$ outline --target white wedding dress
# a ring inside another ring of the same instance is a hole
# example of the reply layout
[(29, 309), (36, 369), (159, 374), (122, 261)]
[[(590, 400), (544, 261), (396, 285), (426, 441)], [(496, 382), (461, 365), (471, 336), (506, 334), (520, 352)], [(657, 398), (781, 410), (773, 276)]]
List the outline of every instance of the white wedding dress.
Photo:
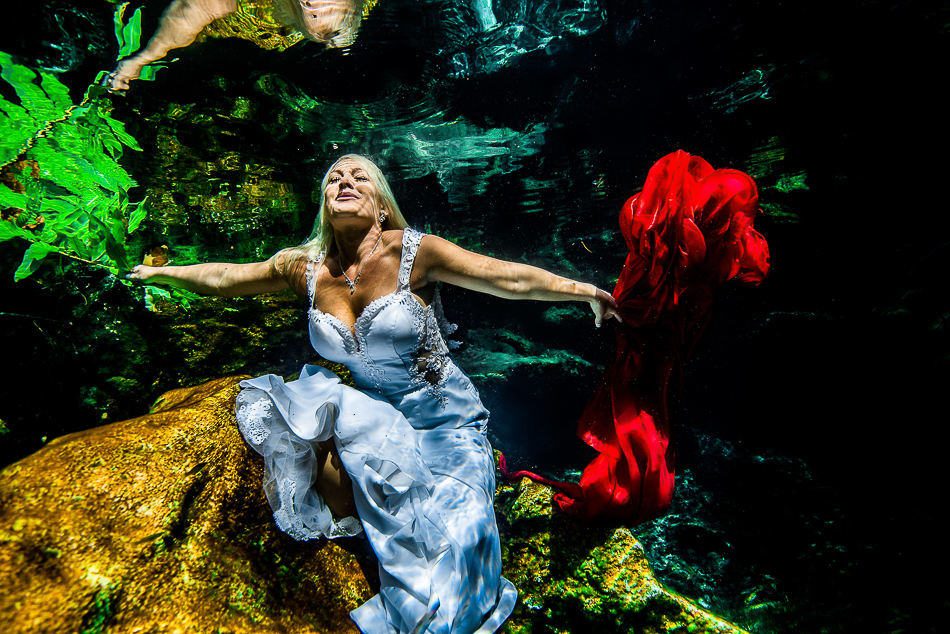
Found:
[[(494, 515), (494, 461), (486, 433), (488, 414), (468, 376), (455, 365), (445, 339), (453, 329), (442, 314), (438, 288), (429, 306), (423, 307), (409, 290), (410, 271), (423, 234), (406, 228), (396, 291), (369, 304), (355, 323), (355, 337), (342, 321), (313, 307), (314, 261), (308, 264), (307, 281), (310, 298), (309, 326), (312, 345), (323, 358), (347, 365), (358, 390), (342, 385), (335, 374), (319, 366), (305, 366), (298, 380), (287, 383), (273, 374), (245, 381), (237, 402), (237, 421), (246, 441), (265, 458), (265, 490), (279, 527), (298, 540), (366, 533), (380, 564), (381, 592), (350, 614), (363, 633), (486, 633), (496, 631), (513, 610), (518, 592), (501, 574), (500, 542)], [(359, 518), (335, 518), (312, 487), (315, 443), (333, 438), (344, 466), (352, 480)]]

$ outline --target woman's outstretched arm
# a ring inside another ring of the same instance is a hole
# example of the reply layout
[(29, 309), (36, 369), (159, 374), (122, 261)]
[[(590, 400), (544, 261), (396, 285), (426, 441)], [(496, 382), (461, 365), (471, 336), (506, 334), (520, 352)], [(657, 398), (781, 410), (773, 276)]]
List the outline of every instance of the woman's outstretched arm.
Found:
[(283, 272), (283, 258), (281, 252), (266, 261), (244, 264), (222, 263), (211, 263), (183, 266), (171, 266), (155, 267), (142, 265), (136, 266), (127, 278), (150, 283), (171, 285), (200, 294), (227, 297), (234, 297), (281, 291), (292, 288)]
[(187, 46), (193, 42), (202, 29), (216, 19), (229, 15), (237, 10), (237, 0), (174, 0), (166, 9), (161, 18), (157, 31), (142, 51), (130, 58), (123, 60), (108, 78), (110, 90), (116, 91), (128, 89), (130, 81), (137, 80), (142, 69), (146, 65), (165, 57), (169, 50)]
[(509, 299), (528, 299), (550, 301), (587, 301), (595, 314), (595, 323), (599, 327), (603, 320), (612, 318), (622, 321), (616, 302), (610, 294), (590, 284), (574, 281), (533, 266), (499, 260), (473, 253), (439, 237), (428, 235), (423, 238), (415, 262), (412, 274), (414, 282), (421, 286), (430, 282), (439, 281)]

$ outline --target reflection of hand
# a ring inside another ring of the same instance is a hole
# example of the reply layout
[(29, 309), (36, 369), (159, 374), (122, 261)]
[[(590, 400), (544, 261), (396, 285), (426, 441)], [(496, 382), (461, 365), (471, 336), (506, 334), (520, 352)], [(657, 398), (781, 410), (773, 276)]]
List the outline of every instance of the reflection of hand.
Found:
[(116, 92), (128, 90), (130, 81), (137, 80), (144, 65), (137, 56), (122, 61), (112, 73), (106, 78), (105, 85), (111, 92)]
[(619, 311), (618, 303), (610, 293), (597, 288), (595, 297), (590, 303), (592, 309), (595, 315), (595, 326), (599, 328), (605, 319), (615, 319), (619, 322), (623, 321)]

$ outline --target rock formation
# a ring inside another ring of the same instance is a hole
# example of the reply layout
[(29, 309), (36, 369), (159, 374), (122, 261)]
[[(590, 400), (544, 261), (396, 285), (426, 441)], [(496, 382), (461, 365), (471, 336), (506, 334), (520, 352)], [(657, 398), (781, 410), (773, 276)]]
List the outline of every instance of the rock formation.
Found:
[[(347, 613), (373, 595), (372, 567), (359, 540), (297, 542), (276, 529), (261, 488), (262, 464), (242, 440), (232, 419), (239, 376), (165, 393), (148, 415), (64, 436), (3, 471), (0, 480), (0, 630), (7, 632), (357, 632)], [(625, 528), (584, 525), (552, 509), (550, 489), (527, 481), (519, 486), (499, 485), (496, 507), (503, 535), (505, 574), (521, 591), (519, 606), (503, 630), (510, 632), (552, 631), (657, 632), (677, 631), (729, 633), (740, 631), (663, 588), (654, 578), (640, 546)]]

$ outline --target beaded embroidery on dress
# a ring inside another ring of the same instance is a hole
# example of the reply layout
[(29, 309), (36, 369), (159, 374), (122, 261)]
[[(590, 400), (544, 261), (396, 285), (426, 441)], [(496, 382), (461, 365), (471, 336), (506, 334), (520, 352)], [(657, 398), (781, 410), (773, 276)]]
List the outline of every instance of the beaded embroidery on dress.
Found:
[(264, 484), (279, 526), (291, 536), (352, 534), (346, 519), (309, 520), (323, 502), (303, 475), (314, 443), (332, 438), (342, 462), (353, 483), (359, 520), (380, 562), (381, 593), (350, 614), (364, 634), (424, 632), (469, 634), (494, 632), (511, 613), (518, 595), (512, 584), (501, 577), (500, 542), (494, 516), (494, 459), (485, 433), (489, 416), (469, 378), (453, 361), (446, 338), (454, 329), (443, 316), (438, 288), (428, 306), (422, 306), (410, 289), (411, 270), (424, 234), (406, 228), (396, 290), (371, 302), (356, 319), (352, 332), (342, 321), (313, 307), (315, 268), (322, 265), (322, 257), (307, 263), (310, 342), (323, 358), (347, 365), (357, 389), (343, 386), (335, 375), (320, 366), (305, 366), (297, 381), (286, 382), (272, 374), (243, 382), (237, 408), (239, 425), (248, 442), (263, 455), (272, 480)]

